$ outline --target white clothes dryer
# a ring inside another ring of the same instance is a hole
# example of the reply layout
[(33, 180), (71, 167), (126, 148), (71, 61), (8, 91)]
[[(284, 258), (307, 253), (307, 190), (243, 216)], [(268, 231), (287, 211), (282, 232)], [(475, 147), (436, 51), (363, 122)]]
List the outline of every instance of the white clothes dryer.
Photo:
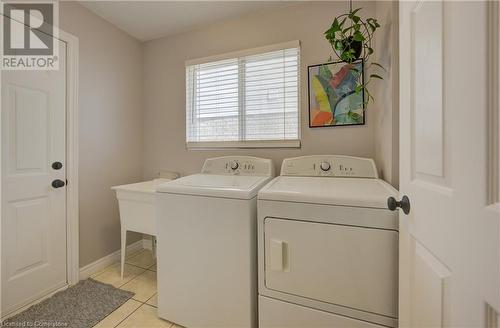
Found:
[(398, 309), (398, 214), (387, 209), (387, 197), (397, 196), (397, 191), (378, 177), (374, 161), (370, 159), (331, 155), (327, 156), (309, 156), (287, 159), (282, 163), (281, 174), (259, 191), (258, 200), (259, 328), (310, 327), (397, 327)]

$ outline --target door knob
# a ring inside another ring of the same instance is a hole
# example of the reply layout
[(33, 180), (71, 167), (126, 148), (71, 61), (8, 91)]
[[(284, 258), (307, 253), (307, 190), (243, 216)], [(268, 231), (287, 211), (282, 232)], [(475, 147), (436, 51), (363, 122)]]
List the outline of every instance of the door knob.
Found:
[(64, 165), (60, 162), (57, 161), (52, 163), (52, 168), (55, 170), (60, 170), (63, 166)]
[(52, 181), (52, 187), (55, 188), (60, 188), (64, 186), (65, 186), (65, 182), (59, 179), (57, 179)]
[(387, 206), (391, 211), (395, 211), (398, 207), (402, 209), (404, 213), (405, 214), (409, 214), (410, 210), (410, 201), (409, 199), (405, 194), (400, 201), (398, 201), (393, 197), (389, 197), (387, 200)]

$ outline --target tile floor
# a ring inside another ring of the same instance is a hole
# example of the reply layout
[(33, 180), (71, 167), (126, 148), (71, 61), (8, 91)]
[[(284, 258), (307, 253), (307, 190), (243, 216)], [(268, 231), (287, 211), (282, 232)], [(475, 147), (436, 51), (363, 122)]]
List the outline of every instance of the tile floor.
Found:
[(110, 284), (118, 288), (131, 291), (135, 293), (134, 297), (113, 312), (96, 325), (95, 328), (122, 328), (126, 327), (149, 328), (163, 327), (170, 328), (182, 328), (172, 323), (158, 318), (157, 313), (157, 291), (156, 268), (156, 259), (152, 257), (152, 252), (148, 250), (142, 250), (127, 255), (126, 260), (124, 278), (120, 278), (120, 264), (116, 263), (93, 275), (92, 278), (99, 281)]

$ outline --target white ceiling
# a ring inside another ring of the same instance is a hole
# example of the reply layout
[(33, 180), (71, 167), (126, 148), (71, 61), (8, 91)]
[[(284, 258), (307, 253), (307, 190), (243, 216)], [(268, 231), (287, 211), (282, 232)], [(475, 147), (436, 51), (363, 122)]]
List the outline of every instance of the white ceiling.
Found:
[(241, 16), (255, 11), (274, 8), (290, 4), (290, 1), (80, 1), (81, 4), (106, 20), (139, 40), (144, 41), (180, 33), (201, 27), (216, 21)]

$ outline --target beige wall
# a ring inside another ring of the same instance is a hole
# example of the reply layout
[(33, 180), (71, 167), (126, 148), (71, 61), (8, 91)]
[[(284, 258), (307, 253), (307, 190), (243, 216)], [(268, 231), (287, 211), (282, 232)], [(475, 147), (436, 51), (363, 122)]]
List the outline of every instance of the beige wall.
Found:
[[(332, 52), (322, 34), (329, 26), (333, 17), (347, 9), (346, 2), (312, 2), (305, 5), (295, 5), (267, 12), (262, 12), (214, 24), (202, 29), (162, 39), (141, 43), (76, 3), (62, 2), (60, 6), (60, 22), (64, 30), (80, 38), (80, 75), (79, 79), (80, 127), (80, 266), (84, 266), (119, 249), (119, 218), (117, 202), (110, 187), (155, 176), (160, 169), (177, 171), (185, 175), (199, 171), (205, 158), (234, 154), (249, 154), (273, 159), (278, 170), (283, 158), (302, 155), (327, 153), (374, 157), (385, 178), (397, 186), (397, 108), (392, 88), (397, 84), (397, 72), (390, 69), (389, 77), (376, 88), (377, 102), (367, 109), (366, 126), (308, 129), (307, 66), (326, 61)], [(301, 41), (301, 119), (302, 149), (268, 149), (192, 151), (185, 150), (185, 60), (297, 39)], [(359, 2), (355, 5), (363, 8), (362, 15), (377, 15), (387, 22), (376, 45), (380, 61), (389, 67), (396, 67), (394, 47), (395, 34), (386, 30), (394, 30), (394, 7), (389, 3)], [(131, 236), (133, 242), (138, 236)]]
[(398, 59), (399, 55), (398, 12), (399, 8), (397, 2), (383, 1), (376, 4), (376, 16), (381, 23), (381, 27), (377, 32), (377, 37), (375, 40), (375, 61), (383, 65), (386, 71), (377, 70), (377, 73), (381, 72), (385, 80), (381, 83), (376, 83), (373, 89), (375, 100), (373, 107), (375, 115), (374, 136), (373, 140), (374, 144), (374, 156), (380, 172), (380, 176), (398, 189), (399, 183), (399, 80)]
[(115, 185), (140, 181), (142, 176), (142, 44), (92, 13), (77, 3), (63, 2), (60, 5), (60, 24), (63, 30), (79, 37), (79, 154), (80, 240), (80, 266), (84, 266), (119, 249), (120, 241), (120, 230), (118, 208), (115, 196), (110, 187)]
[[(376, 107), (372, 105), (366, 111), (367, 122), (365, 126), (308, 129), (307, 70), (307, 66), (326, 61), (331, 53), (328, 42), (323, 38), (323, 32), (329, 27), (334, 16), (347, 10), (347, 2), (317, 2), (292, 6), (267, 12), (260, 12), (240, 18), (214, 24), (202, 29), (145, 43), (144, 52), (144, 177), (148, 178), (156, 175), (161, 168), (176, 171), (184, 175), (199, 171), (204, 159), (208, 157), (237, 154), (249, 154), (273, 159), (278, 169), (283, 158), (308, 154), (344, 154), (371, 157), (375, 157), (374, 141), (376, 118), (375, 112)], [(292, 40), (301, 40), (301, 105), (302, 149), (268, 149), (189, 151), (185, 149), (185, 60)], [(375, 3), (355, 2), (356, 6), (363, 7), (361, 14), (375, 16)], [(391, 88), (391, 84), (384, 80), (382, 88)]]

